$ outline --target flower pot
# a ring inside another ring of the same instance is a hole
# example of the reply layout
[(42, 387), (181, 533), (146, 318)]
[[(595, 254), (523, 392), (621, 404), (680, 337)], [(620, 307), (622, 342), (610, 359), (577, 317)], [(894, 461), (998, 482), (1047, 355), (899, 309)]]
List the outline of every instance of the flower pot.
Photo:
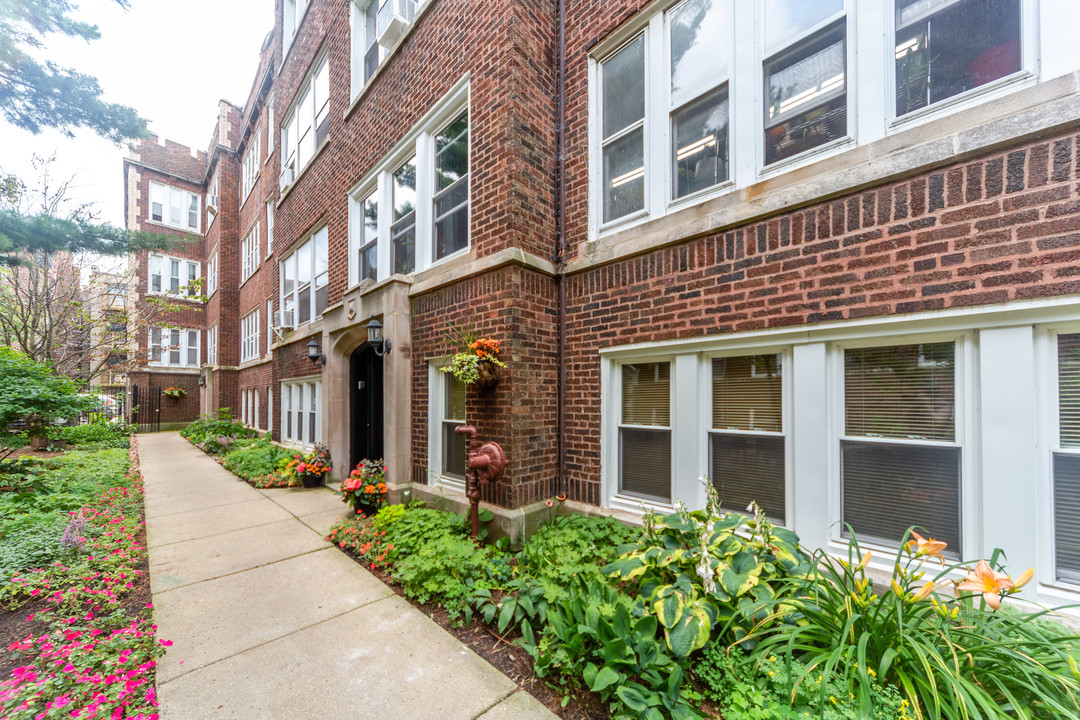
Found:
[(323, 484), (323, 478), (324, 474), (320, 473), (304, 473), (300, 475), (301, 482), (304, 488), (317, 488)]
[(478, 378), (476, 384), (479, 389), (486, 390), (492, 389), (500, 383), (502, 372), (502, 367), (491, 362), (482, 360), (478, 365)]

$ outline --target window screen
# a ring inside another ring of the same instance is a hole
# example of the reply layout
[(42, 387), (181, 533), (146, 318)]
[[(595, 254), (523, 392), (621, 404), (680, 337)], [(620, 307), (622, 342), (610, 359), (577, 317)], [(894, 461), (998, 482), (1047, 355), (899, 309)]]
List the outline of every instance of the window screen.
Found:
[(670, 397), (670, 364), (666, 362), (629, 364), (622, 366), (622, 410), (619, 435), (620, 459), (620, 492), (667, 501), (671, 500)]

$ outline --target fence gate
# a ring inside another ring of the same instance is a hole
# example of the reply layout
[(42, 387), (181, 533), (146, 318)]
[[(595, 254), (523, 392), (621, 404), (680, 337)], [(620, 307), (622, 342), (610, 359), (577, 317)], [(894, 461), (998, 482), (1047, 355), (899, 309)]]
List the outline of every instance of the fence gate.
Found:
[(160, 432), (161, 416), (161, 407), (162, 395), (160, 387), (132, 385), (132, 410), (130, 422), (137, 426), (137, 432)]

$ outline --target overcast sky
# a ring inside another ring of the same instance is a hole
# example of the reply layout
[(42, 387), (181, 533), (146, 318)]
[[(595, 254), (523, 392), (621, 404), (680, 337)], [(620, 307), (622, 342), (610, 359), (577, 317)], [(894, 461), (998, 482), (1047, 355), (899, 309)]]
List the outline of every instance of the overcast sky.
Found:
[[(241, 105), (246, 99), (256, 71), (262, 42), (272, 27), (274, 0), (186, 0), (178, 3), (159, 0), (132, 0), (128, 12), (108, 0), (81, 0), (78, 16), (97, 25), (102, 37), (89, 44), (55, 36), (46, 38), (46, 57), (59, 64), (97, 77), (106, 100), (131, 106), (148, 121), (151, 132), (197, 149), (206, 149), (216, 120), (216, 109), (219, 98)], [(79, 132), (73, 140), (49, 130), (37, 136), (15, 129), (0, 119), (0, 170), (31, 179), (30, 160), (33, 154), (47, 156), (56, 151), (55, 172), (62, 178), (76, 175), (76, 200), (95, 203), (100, 220), (123, 227), (122, 159), (126, 151), (88, 132)]]

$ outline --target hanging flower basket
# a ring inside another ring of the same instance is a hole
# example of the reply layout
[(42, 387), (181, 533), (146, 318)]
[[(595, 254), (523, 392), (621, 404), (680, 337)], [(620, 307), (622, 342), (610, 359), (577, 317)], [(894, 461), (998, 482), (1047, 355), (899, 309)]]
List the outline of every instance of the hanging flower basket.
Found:
[(501, 381), (502, 370), (507, 365), (499, 359), (501, 341), (489, 338), (477, 337), (471, 326), (468, 330), (462, 331), (450, 324), (450, 328), (455, 334), (447, 337), (458, 350), (440, 370), (450, 373), (466, 384), (474, 385), (483, 390), (491, 390)]
[(171, 386), (162, 391), (165, 396), (174, 399), (179, 399), (184, 397), (187, 395), (187, 391), (182, 388)]

